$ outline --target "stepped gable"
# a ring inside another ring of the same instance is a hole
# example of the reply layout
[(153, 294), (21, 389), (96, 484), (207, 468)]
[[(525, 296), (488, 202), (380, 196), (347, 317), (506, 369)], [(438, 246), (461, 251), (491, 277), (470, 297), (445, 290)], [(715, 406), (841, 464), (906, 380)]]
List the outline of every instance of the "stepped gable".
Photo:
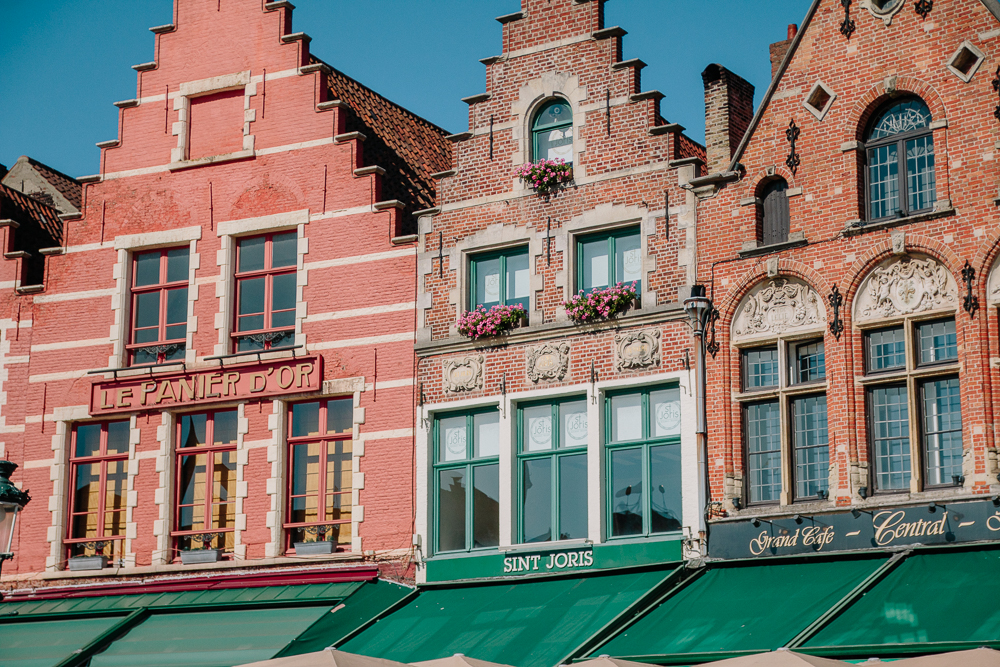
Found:
[(25, 226), (32, 223), (42, 232), (42, 236), (48, 235), (53, 241), (50, 246), (61, 245), (63, 241), (63, 225), (56, 210), (30, 196), (0, 183), (0, 218), (15, 220), (21, 225), (21, 229), (26, 231)]

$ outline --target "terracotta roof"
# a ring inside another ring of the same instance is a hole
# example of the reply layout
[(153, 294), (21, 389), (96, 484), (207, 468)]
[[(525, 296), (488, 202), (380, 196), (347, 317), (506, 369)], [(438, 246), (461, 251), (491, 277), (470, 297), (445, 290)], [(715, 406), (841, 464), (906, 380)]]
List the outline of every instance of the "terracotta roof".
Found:
[[(0, 184), (0, 218), (7, 219), (13, 219), (21, 225), (20, 236), (24, 237), (38, 235), (42, 241), (46, 235), (51, 238), (51, 242), (46, 243), (48, 247), (62, 245), (63, 224), (57, 210), (25, 194), (4, 185)], [(42, 232), (37, 234), (32, 232)]]
[(28, 157), (27, 159), (40, 175), (56, 189), (79, 211), (82, 206), (82, 186), (77, 180), (42, 163), (32, 158)]

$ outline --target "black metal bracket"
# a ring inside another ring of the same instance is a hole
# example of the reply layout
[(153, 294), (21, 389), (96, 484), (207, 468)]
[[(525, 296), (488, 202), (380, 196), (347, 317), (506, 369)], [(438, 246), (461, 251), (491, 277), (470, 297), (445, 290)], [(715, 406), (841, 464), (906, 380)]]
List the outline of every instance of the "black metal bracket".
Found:
[(707, 318), (710, 332), (710, 336), (705, 348), (714, 359), (720, 348), (720, 346), (716, 339), (716, 322), (720, 316), (718, 309), (713, 307)]
[(669, 208), (669, 191), (664, 191), (665, 215), (665, 235), (667, 241), (670, 237), (670, 230), (669, 219), (670, 215)]
[(918, 0), (915, 4), (915, 11), (924, 21), (933, 9), (933, 0)]
[(546, 257), (547, 265), (550, 265), (551, 259), (551, 216), (549, 216), (547, 220), (546, 241)]
[(967, 260), (961, 272), (962, 278), (966, 285), (967, 293), (963, 300), (962, 306), (964, 310), (969, 313), (970, 317), (974, 317), (979, 307), (978, 298), (973, 292), (973, 284), (976, 272)]
[(494, 157), (494, 117), (492, 114), (490, 117), (489, 144), (489, 159), (492, 161)]
[(839, 291), (838, 287), (835, 283), (828, 298), (828, 300), (833, 310), (833, 318), (829, 325), (829, 329), (838, 341), (844, 330), (844, 326), (840, 314), (840, 310), (843, 304), (843, 297)]
[(611, 136), (611, 119), (610, 90), (606, 88), (606, 132), (607, 136)]
[(443, 232), (439, 232), (439, 276), (442, 280), (444, 276), (443, 271)]
[(790, 145), (790, 151), (785, 163), (794, 176), (800, 164), (800, 157), (796, 150), (796, 143), (801, 131), (796, 125), (792, 118), (786, 131), (786, 138)]
[[(991, 83), (994, 91), (1000, 98), (1000, 66), (998, 66), (995, 74), (994, 78)], [(1000, 103), (995, 107), (993, 115), (996, 119), (1000, 121)], [(997, 100), (1000, 102), (1000, 99)]]
[(849, 40), (851, 36), (856, 29), (855, 22), (850, 16), (850, 7), (852, 3), (852, 0), (841, 0), (841, 3), (844, 8), (845, 14), (840, 26), (840, 32)]

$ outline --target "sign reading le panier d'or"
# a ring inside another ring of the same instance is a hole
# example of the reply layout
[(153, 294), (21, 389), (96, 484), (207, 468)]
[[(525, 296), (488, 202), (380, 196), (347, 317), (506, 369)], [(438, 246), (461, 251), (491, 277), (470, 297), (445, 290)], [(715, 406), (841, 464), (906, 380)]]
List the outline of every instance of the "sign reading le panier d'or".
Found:
[(91, 415), (125, 412), (257, 398), (269, 396), (318, 391), (322, 383), (322, 357), (302, 357), (292, 359), (162, 375), (138, 377), (105, 382), (95, 382), (92, 386), (90, 410)]

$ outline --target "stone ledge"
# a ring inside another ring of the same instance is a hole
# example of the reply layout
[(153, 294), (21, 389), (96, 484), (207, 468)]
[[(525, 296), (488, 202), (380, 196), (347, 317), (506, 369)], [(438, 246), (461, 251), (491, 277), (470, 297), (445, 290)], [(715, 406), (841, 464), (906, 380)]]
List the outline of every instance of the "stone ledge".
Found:
[(905, 217), (869, 223), (858, 220), (848, 221), (843, 232), (844, 236), (853, 236), (869, 232), (883, 230), (899, 226), (953, 216), (957, 213), (955, 207), (950, 207)]
[(801, 238), (791, 238), (785, 242), (742, 249), (738, 255), (741, 259), (751, 257), (759, 256), (790, 249), (801, 247), (808, 245), (808, 240), (803, 237)]
[(298, 72), (300, 76), (310, 74), (316, 72), (331, 73), (332, 71), (331, 67), (325, 63), (319, 62), (300, 67)]
[(655, 136), (674, 133), (681, 133), (687, 128), (677, 123), (669, 123), (664, 125), (651, 127), (649, 130), (649, 134)]
[(401, 201), (393, 199), (374, 203), (372, 206), (373, 210), (380, 211), (393, 208), (402, 210), (405, 206)]
[(649, 100), (661, 100), (666, 96), (658, 90), (651, 90), (633, 94), (629, 98), (630, 102), (634, 103)]
[(286, 8), (290, 10), (294, 9), (294, 5), (287, 0), (277, 0), (270, 2), (266, 2), (264, 5), (264, 10), (269, 12), (274, 11), (280, 8)]
[(520, 20), (524, 18), (523, 12), (518, 11), (520, 12), (516, 12), (501, 16), (495, 18), (495, 20), (502, 24), (505, 24)]
[(147, 71), (155, 69), (157, 66), (156, 60), (151, 62), (143, 63), (131, 66), (133, 70), (140, 72)]
[(336, 108), (345, 108), (348, 106), (340, 100), (338, 99), (336, 100), (329, 100), (325, 102), (318, 103), (316, 106), (318, 111), (325, 111)]
[(433, 208), (424, 209), (413, 212), (413, 216), (416, 217), (435, 215), (439, 214), (441, 211), (441, 207), (431, 207)]
[(116, 139), (114, 140), (110, 140), (99, 142), (95, 144), (98, 148), (104, 149), (105, 148), (109, 148), (118, 147), (120, 144), (120, 140)]
[(191, 160), (186, 160), (175, 162), (167, 165), (167, 169), (172, 172), (206, 165), (234, 161), (255, 157), (255, 152), (252, 150), (244, 150), (232, 153), (212, 156)]
[(445, 139), (454, 143), (465, 141), (473, 136), (472, 132), (467, 131), (465, 132), (457, 133), (446, 136)]
[(301, 41), (307, 44), (311, 41), (311, 37), (309, 37), (306, 33), (302, 32), (287, 34), (280, 37), (281, 41), (285, 43), (291, 43), (297, 41)]
[(592, 38), (596, 40), (601, 40), (616, 37), (623, 37), (628, 33), (619, 26), (614, 26), (595, 31), (591, 33)]
[(355, 131), (337, 135), (334, 136), (334, 143), (342, 143), (353, 140), (365, 141), (368, 138), (363, 133)]
[(121, 109), (135, 107), (139, 105), (139, 99), (131, 99), (129, 100), (120, 101), (112, 103), (116, 106)]
[(386, 171), (385, 169), (376, 165), (368, 166), (356, 169), (353, 172), (355, 176), (365, 176), (373, 174), (385, 175)]
[(452, 169), (439, 172), (437, 172), (430, 175), (431, 179), (439, 179), (453, 176), (458, 173), (456, 169)]
[(164, 24), (166, 25), (156, 26), (148, 29), (155, 34), (160, 34), (172, 32), (177, 28), (174, 24)]
[(471, 106), (472, 105), (478, 103), (483, 102), (491, 98), (491, 93), (482, 93), (462, 98), (461, 97), (461, 101)]
[(630, 68), (634, 68), (639, 71), (647, 66), (645, 62), (638, 58), (631, 59), (617, 62), (611, 64), (611, 70), (618, 70)]
[(410, 234), (408, 235), (404, 235), (398, 236), (391, 238), (391, 243), (394, 245), (404, 245), (412, 243), (418, 240), (418, 234)]

